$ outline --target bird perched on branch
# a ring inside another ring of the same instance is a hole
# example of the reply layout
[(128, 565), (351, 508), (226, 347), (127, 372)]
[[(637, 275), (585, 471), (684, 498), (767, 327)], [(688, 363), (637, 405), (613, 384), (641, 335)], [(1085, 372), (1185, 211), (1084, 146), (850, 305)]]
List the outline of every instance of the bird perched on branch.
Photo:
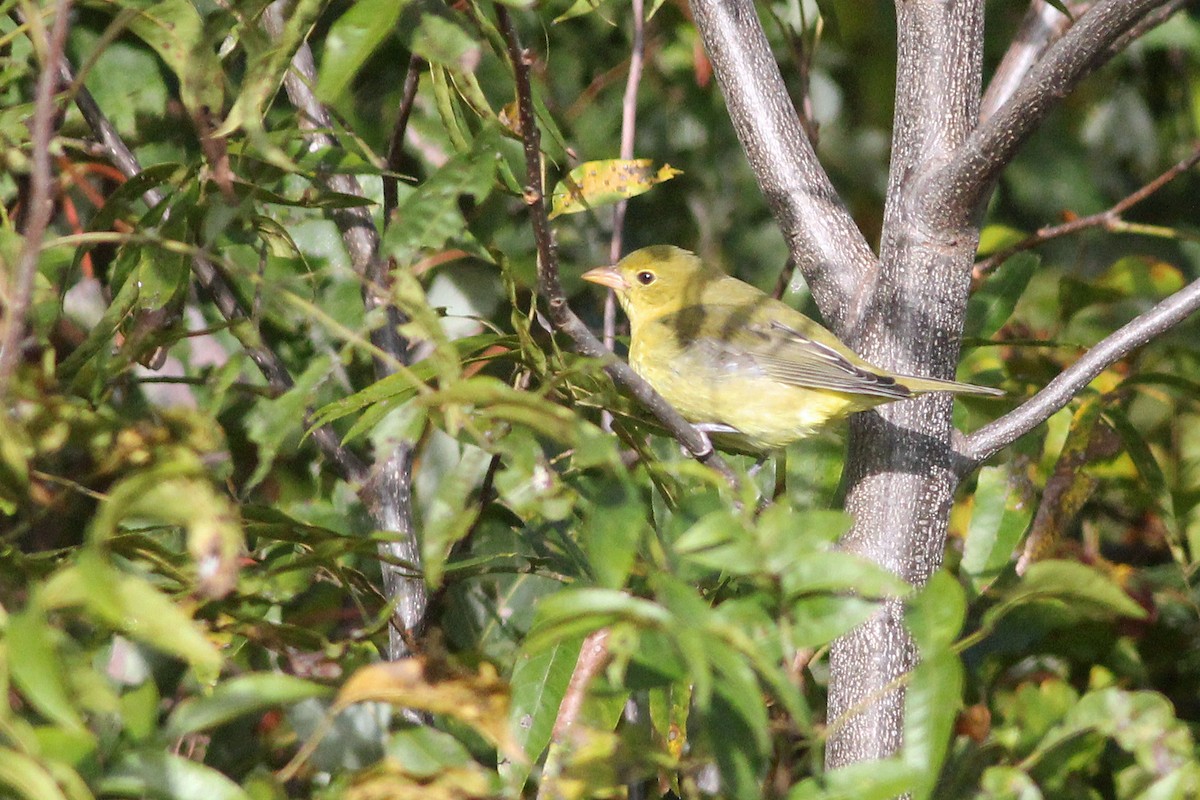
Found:
[(817, 322), (748, 284), (727, 275), (682, 248), (659, 245), (632, 252), (614, 266), (592, 269), (581, 277), (613, 289), (632, 326), (629, 359), (632, 368), (687, 419), (705, 432), (719, 434), (719, 441), (733, 449), (761, 453), (778, 450), (810, 434), (829, 421), (888, 402), (932, 392), (1000, 396), (1000, 390), (951, 381), (894, 374), (868, 363)]

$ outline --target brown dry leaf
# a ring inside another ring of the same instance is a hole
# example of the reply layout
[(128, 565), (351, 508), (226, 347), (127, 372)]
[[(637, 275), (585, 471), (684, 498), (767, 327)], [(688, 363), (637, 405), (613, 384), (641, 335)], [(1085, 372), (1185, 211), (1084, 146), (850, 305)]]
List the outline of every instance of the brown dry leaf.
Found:
[(334, 709), (339, 710), (355, 703), (373, 701), (453, 717), (469, 725), (486, 737), (509, 759), (524, 761), (525, 757), (522, 749), (516, 742), (509, 727), (509, 687), (499, 676), (492, 665), (485, 663), (475, 672), (426, 656), (374, 664), (359, 669), (344, 684), (338, 694)]
[(397, 763), (390, 760), (357, 781), (344, 795), (349, 800), (477, 800), (499, 796), (498, 788), (483, 769), (475, 765), (467, 767), (452, 767), (444, 769), (432, 776), (418, 776), (407, 772)]

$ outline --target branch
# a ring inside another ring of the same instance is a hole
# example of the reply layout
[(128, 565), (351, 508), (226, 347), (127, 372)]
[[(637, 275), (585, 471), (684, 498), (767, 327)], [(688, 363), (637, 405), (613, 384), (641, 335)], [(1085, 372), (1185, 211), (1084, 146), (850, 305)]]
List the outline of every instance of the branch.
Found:
[[(50, 143), (55, 133), (57, 112), (55, 98), (58, 77), (55, 67), (62, 55), (72, 5), (71, 0), (57, 0), (53, 28), (42, 42), (35, 41), (35, 49), (41, 50), (42, 63), (35, 89), (34, 112), (31, 124), (31, 167), (29, 179), (30, 190), (24, 216), (24, 243), (13, 274), (13, 283), (4, 299), (3, 331), (0, 337), (0, 399), (6, 399), (9, 382), (20, 360), (26, 319), (32, 297), (34, 281), (41, 255), (43, 236), (53, 217), (55, 204), (53, 175), (51, 169)], [(11, 404), (5, 402), (4, 407), (11, 408)]]
[(577, 661), (559, 706), (551, 736), (551, 749), (548, 754), (537, 796), (538, 800), (559, 796), (555, 784), (559, 751), (579, 716), (590, 684), (610, 660), (610, 654), (607, 646), (611, 629), (603, 628), (588, 635), (583, 642)]
[(973, 279), (978, 281), (995, 269), (1002, 263), (1017, 253), (1031, 249), (1049, 241), (1093, 227), (1102, 227), (1111, 230), (1121, 223), (1121, 215), (1159, 190), (1200, 161), (1200, 142), (1197, 142), (1188, 156), (1178, 162), (1154, 179), (1104, 211), (1055, 226), (1049, 226), (1038, 229), (1034, 234), (978, 262), (973, 269)]
[[(380, 237), (368, 206), (331, 210), (331, 216), (341, 235), (353, 268), (362, 280), (363, 303), (368, 313), (380, 308), (385, 314), (384, 324), (370, 331), (370, 340), (380, 354), (372, 356), (377, 380), (389, 376), (407, 361), (407, 343), (398, 330), (405, 319), (390, 298), (392, 264), (379, 256)], [(421, 559), (412, 512), (412, 472), (415, 443), (404, 438), (377, 447), (375, 462), (361, 492), (374, 521), (381, 529), (397, 533), (395, 541), (381, 543), (379, 548), (382, 554), (419, 567)], [(394, 567), (386, 558), (380, 561), (387, 598), (396, 604), (393, 619), (400, 622), (389, 629), (389, 658), (396, 660), (413, 652), (413, 634), (423, 626), (429, 600), (423, 575)], [(301, 114), (300, 127), (305, 130), (310, 146), (332, 148), (338, 144), (329, 132), (334, 127), (331, 115), (312, 90), (317, 78), (311, 47), (303, 40), (294, 55), (283, 83), (290, 102)], [(316, 177), (328, 190), (359, 197), (366, 197), (356, 177), (345, 174), (324, 174)], [(264, 24), (269, 34), (277, 40), (283, 31), (283, 2), (274, 2), (264, 12)], [(415, 95), (417, 80), (416, 62), (411, 61), (403, 97)], [(413, 100), (403, 101), (397, 125), (401, 138)], [(395, 155), (389, 146), (389, 160), (398, 154), (398, 144)]]
[(1179, 324), (1200, 307), (1200, 280), (1196, 280), (1123, 326), (1094, 346), (1029, 400), (1004, 416), (965, 437), (956, 449), (963, 459), (958, 466), (959, 473), (965, 475), (982, 462), (1030, 431), (1066, 405), (1072, 398), (1105, 369), (1130, 353)]
[[(626, 84), (622, 102), (622, 122), (619, 159), (630, 160), (634, 157), (634, 149), (637, 119), (637, 99), (643, 69), (645, 46), (645, 17), (643, 0), (632, 0), (631, 10), (633, 38)], [(629, 200), (623, 198), (616, 203), (613, 211), (610, 247), (610, 263), (616, 264), (623, 255), (624, 225)], [(605, 291), (602, 321), (602, 341), (605, 348), (612, 350), (616, 341), (617, 303), (615, 291), (610, 288)], [(612, 429), (612, 414), (606, 410), (601, 414), (601, 428), (609, 433)]]
[(983, 96), (980, 111), (980, 122), (986, 122), (1015, 92), (1028, 73), (1054, 42), (1058, 40), (1078, 16), (1083, 13), (1090, 2), (1074, 3), (1068, 7), (1072, 15), (1068, 16), (1045, 0), (1033, 0), (1011, 44), (996, 69)]
[(398, 206), (398, 180), (396, 176), (400, 169), (403, 143), (409, 119), (415, 102), (423, 60), (415, 54), (411, 54), (407, 69), (397, 119), (390, 137), (386, 161), (387, 172), (382, 177), (384, 201), (383, 212), (383, 223), (385, 227), (390, 224), (392, 215)]
[(1112, 45), (1145, 17), (1147, 13), (1169, 0), (1101, 0), (1083, 15), (1047, 52), (1008, 101), (976, 130), (945, 166), (925, 176), (922, 192), (929, 219), (936, 224), (960, 224), (973, 218), (1002, 169), (1011, 161), (1020, 145), (1036, 130), (1052, 109), (1087, 76), (1113, 56)]
[[(398, 328), (405, 321), (390, 301), (389, 291), (391, 282), (387, 262), (379, 257), (379, 236), (369, 205), (331, 210), (330, 216), (340, 232), (354, 271), (362, 278), (364, 303), (368, 313), (379, 308), (385, 309), (387, 321), (371, 332), (371, 341), (385, 357), (374, 356), (377, 379), (395, 373), (397, 364), (403, 364), (407, 348)], [(311, 147), (335, 148), (339, 145), (330, 132), (334, 124), (328, 110), (315, 94), (316, 70), (311, 48), (305, 40), (298, 48), (283, 82), (290, 103), (301, 113), (300, 124)], [(331, 191), (358, 197), (365, 195), (356, 177), (348, 174), (326, 173), (317, 175), (319, 183)], [(282, 3), (277, 1), (269, 6), (263, 16), (264, 24), (272, 38), (278, 39), (283, 30)]]
[[(644, 0), (632, 0), (631, 8), (633, 35), (628, 75), (622, 102), (622, 122), (619, 158), (625, 160), (633, 159), (637, 117), (637, 97), (643, 69), (645, 44), (644, 29)], [(616, 264), (623, 254), (624, 224), (628, 203), (628, 199), (621, 199), (614, 207), (610, 253), (610, 263)], [(616, 292), (609, 288), (605, 294), (603, 314), (603, 344), (611, 351), (615, 341), (616, 311)]]
[(644, 405), (654, 416), (695, 458), (720, 474), (734, 487), (738, 484), (737, 478), (704, 435), (690, 424), (646, 382), (602, 344), (570, 308), (560, 282), (557, 258), (545, 206), (539, 131), (534, 110), (530, 77), (531, 54), (522, 48), (505, 6), (495, 4), (497, 18), (505, 37), (514, 72), (528, 184), (525, 194), (538, 251), (538, 272), (539, 292), (547, 303), (549, 317), (554, 327), (571, 338), (579, 354), (604, 361), (603, 368), (617, 384)]
[(820, 164), (811, 143), (802, 128), (751, 0), (691, 0), (691, 10), (721, 87), (735, 129), (762, 191), (769, 203), (795, 261), (805, 277), (828, 323), (840, 330), (851, 316), (851, 304), (877, 266), (877, 259)]

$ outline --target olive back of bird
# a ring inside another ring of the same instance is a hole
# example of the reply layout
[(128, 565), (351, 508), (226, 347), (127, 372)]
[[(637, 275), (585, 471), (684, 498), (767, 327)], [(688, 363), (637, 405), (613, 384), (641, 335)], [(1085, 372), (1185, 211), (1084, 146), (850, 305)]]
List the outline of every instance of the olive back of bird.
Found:
[(684, 250), (669, 246), (653, 246), (631, 253), (615, 267), (620, 276), (618, 296), (631, 324), (630, 364), (689, 421), (736, 429), (738, 446), (759, 451), (777, 449), (811, 433), (828, 421), (887, 402), (931, 391), (990, 394), (996, 391), (948, 381), (895, 375), (866, 362), (821, 325), (752, 286), (727, 275)]

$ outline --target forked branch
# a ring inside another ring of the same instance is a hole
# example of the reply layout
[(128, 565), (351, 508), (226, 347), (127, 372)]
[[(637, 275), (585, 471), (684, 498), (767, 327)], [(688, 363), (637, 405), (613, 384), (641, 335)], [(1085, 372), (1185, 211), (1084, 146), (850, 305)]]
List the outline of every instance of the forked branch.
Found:
[(973, 218), (978, 207), (986, 198), (999, 174), (1011, 161), (1020, 146), (1041, 124), (1052, 109), (1086, 77), (1114, 54), (1112, 45), (1143, 20), (1150, 11), (1167, 4), (1169, 0), (1102, 0), (1094, 5), (1055, 43), (1029, 72), (1008, 101), (982, 123), (946, 165), (925, 177), (924, 203), (931, 223), (958, 223)]
[(788, 244), (793, 259), (805, 277), (826, 320), (837, 330), (847, 321), (853, 301), (878, 261), (823, 169), (800, 122), (751, 0), (690, 0), (693, 15), (722, 90), (735, 129), (753, 171)]

